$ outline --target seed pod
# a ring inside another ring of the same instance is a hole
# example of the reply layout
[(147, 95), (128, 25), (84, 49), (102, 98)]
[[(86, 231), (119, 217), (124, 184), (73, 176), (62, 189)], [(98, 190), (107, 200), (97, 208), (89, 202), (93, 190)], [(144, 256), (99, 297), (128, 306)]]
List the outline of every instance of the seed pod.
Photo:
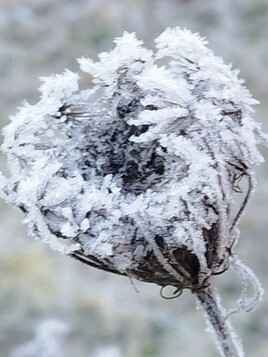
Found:
[[(168, 29), (155, 40), (156, 52), (146, 50), (133, 34), (126, 33), (115, 40), (116, 46), (111, 52), (100, 54), (98, 63), (82, 57), (79, 61), (82, 71), (93, 76), (93, 87), (87, 90), (79, 90), (78, 75), (69, 71), (42, 79), (41, 100), (35, 105), (25, 104), (4, 131), (5, 137), (3, 148), (8, 157), (10, 177), (2, 180), (2, 193), (8, 203), (21, 209), (25, 214), (30, 233), (49, 243), (51, 247), (94, 267), (163, 286), (172, 285), (179, 291), (187, 287), (194, 292), (204, 291), (210, 284), (210, 276), (224, 272), (235, 260), (233, 250), (238, 238), (237, 225), (254, 186), (254, 167), (263, 161), (256, 144), (266, 141), (259, 126), (252, 118), (252, 105), (257, 104), (238, 77), (238, 71), (233, 70), (207, 48), (205, 40), (187, 30)], [(238, 184), (243, 177), (249, 185), (238, 213), (234, 207), (234, 194), (241, 191)]]

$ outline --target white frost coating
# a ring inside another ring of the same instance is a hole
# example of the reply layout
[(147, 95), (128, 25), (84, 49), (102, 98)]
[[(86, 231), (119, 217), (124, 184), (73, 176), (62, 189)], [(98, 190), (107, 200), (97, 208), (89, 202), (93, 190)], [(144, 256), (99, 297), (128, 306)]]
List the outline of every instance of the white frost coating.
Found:
[(62, 74), (55, 74), (48, 77), (40, 77), (40, 80), (44, 83), (38, 88), (41, 93), (41, 98), (47, 99), (53, 97), (60, 99), (67, 99), (75, 92), (79, 89), (78, 81), (79, 75), (68, 70), (67, 70)]
[[(93, 89), (79, 90), (79, 75), (67, 70), (62, 74), (42, 78), (40, 101), (35, 105), (24, 104), (5, 129), (2, 150), (7, 154), (9, 177), (0, 176), (0, 195), (11, 205), (20, 208), (24, 213), (30, 234), (43, 240), (56, 250), (99, 268), (165, 286), (169, 284), (175, 287), (177, 293), (188, 287), (197, 297), (206, 313), (219, 350), (222, 356), (242, 357), (243, 351), (226, 317), (239, 309), (252, 310), (260, 299), (262, 290), (254, 274), (237, 259), (233, 251), (239, 236), (238, 224), (254, 188), (254, 168), (263, 161), (256, 144), (268, 144), (267, 137), (252, 117), (253, 105), (257, 104), (238, 76), (238, 72), (227, 65), (206, 46), (207, 42), (198, 35), (179, 27), (165, 30), (155, 41), (156, 51), (147, 50), (133, 33), (125, 33), (115, 40), (115, 47), (112, 51), (101, 53), (97, 62), (84, 58), (78, 60), (81, 70), (92, 75)], [(229, 266), (239, 273), (242, 283), (242, 292), (237, 309), (226, 312), (221, 306), (219, 298), (210, 286), (210, 277), (226, 270)], [(239, 183), (244, 177), (249, 185), (238, 213), (234, 209), (234, 192), (242, 192)], [(253, 285), (254, 295), (250, 300), (245, 292), (249, 281)]]
[(215, 344), (219, 352), (222, 357), (244, 357), (244, 354), (241, 341), (235, 332), (230, 322), (231, 321), (226, 320), (226, 314), (225, 310), (222, 306), (220, 297), (216, 290), (208, 289), (208, 291), (200, 292), (200, 295), (197, 295), (198, 308), (201, 305), (204, 311), (206, 319), (207, 326), (206, 330), (213, 336)]
[[(43, 83), (40, 87), (41, 99), (36, 105), (25, 104), (11, 120), (10, 124), (3, 130), (5, 138), (2, 148), (8, 159), (9, 178), (0, 177), (1, 195), (10, 204), (20, 208), (25, 214), (30, 233), (48, 243), (55, 249), (67, 254), (78, 251), (109, 261), (115, 270), (125, 272), (137, 266), (138, 262), (150, 252), (160, 255), (152, 238), (157, 234), (166, 248), (183, 248), (195, 255), (204, 278), (210, 275), (221, 266), (215, 262), (226, 262), (226, 246), (232, 244), (237, 219), (234, 225), (233, 195), (240, 177), (250, 175), (255, 166), (263, 160), (256, 146), (265, 139), (258, 124), (251, 117), (252, 105), (257, 103), (238, 77), (238, 71), (234, 71), (209, 49), (205, 40), (185, 29), (175, 28), (164, 31), (156, 40), (156, 51), (147, 50), (133, 33), (125, 33), (115, 40), (115, 48), (109, 52), (101, 53), (97, 62), (84, 58), (79, 59), (81, 70), (92, 75), (94, 87), (83, 91), (79, 89), (79, 75), (67, 70), (62, 74), (41, 78)], [(213, 246), (214, 257), (208, 258), (209, 235), (204, 234), (217, 226), (217, 241)], [(168, 271), (174, 271), (164, 261), (161, 257)]]

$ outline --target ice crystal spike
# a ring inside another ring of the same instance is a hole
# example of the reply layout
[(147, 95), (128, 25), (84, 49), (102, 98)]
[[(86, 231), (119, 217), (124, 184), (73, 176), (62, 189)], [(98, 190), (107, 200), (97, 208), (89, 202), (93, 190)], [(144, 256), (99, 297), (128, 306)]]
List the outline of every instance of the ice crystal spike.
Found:
[[(265, 140), (259, 124), (252, 118), (252, 106), (257, 103), (238, 77), (238, 72), (227, 65), (208, 48), (205, 40), (185, 29), (174, 28), (165, 30), (155, 41), (156, 51), (147, 50), (134, 34), (125, 33), (115, 40), (115, 48), (109, 52), (101, 53), (97, 62), (84, 58), (79, 59), (81, 70), (91, 74), (93, 86), (87, 90), (79, 90), (79, 75), (66, 70), (63, 74), (42, 79), (40, 102), (34, 105), (25, 104), (11, 120), (10, 124), (4, 129), (4, 143), (2, 147), (8, 158), (9, 178), (1, 177), (1, 194), (10, 205), (18, 207), (24, 212), (30, 234), (48, 243), (52, 248), (97, 268), (165, 286), (172, 285), (179, 291), (188, 288), (198, 296), (202, 306), (208, 311), (206, 298), (211, 298), (210, 277), (224, 271), (230, 266), (243, 272), (240, 277), (251, 276), (247, 269), (236, 260), (234, 250), (239, 234), (237, 226), (254, 186), (254, 167), (263, 161), (256, 145)], [(234, 206), (234, 194), (241, 191), (239, 184), (241, 179), (247, 180), (248, 187), (240, 209), (236, 212)], [(214, 327), (216, 338), (224, 338), (219, 332), (228, 325)], [(253, 306), (244, 296), (239, 307)], [(214, 300), (215, 315), (219, 312), (218, 299)], [(228, 355), (234, 346), (220, 349)], [(213, 326), (216, 320), (214, 314), (210, 320)], [(260, 296), (257, 290), (255, 301)], [(254, 286), (259, 288), (255, 280)]]

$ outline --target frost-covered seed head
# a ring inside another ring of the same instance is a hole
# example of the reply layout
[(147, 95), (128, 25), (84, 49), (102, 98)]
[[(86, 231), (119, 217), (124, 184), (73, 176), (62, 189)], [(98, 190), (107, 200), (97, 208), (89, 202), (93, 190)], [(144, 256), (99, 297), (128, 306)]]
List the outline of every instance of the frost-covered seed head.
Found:
[(235, 71), (207, 48), (205, 40), (185, 29), (168, 29), (155, 40), (156, 51), (147, 50), (134, 34), (126, 33), (115, 41), (116, 47), (110, 52), (100, 54), (97, 63), (85, 58), (79, 59), (81, 70), (93, 76), (93, 85), (86, 90), (79, 90), (79, 75), (68, 71), (42, 79), (40, 102), (34, 105), (25, 104), (13, 118), (4, 131), (5, 140), (2, 148), (8, 158), (9, 178), (1, 177), (2, 195), (7, 202), (23, 211), (31, 234), (47, 242), (55, 249), (99, 268), (159, 284), (193, 288), (204, 284), (208, 277), (226, 267), (232, 248), (238, 237), (237, 225), (243, 206), (238, 215), (234, 210), (234, 193), (238, 191), (238, 182), (243, 177), (248, 177), (251, 190), (254, 167), (263, 160), (256, 147), (262, 136), (260, 128), (252, 118), (252, 105), (256, 104)]

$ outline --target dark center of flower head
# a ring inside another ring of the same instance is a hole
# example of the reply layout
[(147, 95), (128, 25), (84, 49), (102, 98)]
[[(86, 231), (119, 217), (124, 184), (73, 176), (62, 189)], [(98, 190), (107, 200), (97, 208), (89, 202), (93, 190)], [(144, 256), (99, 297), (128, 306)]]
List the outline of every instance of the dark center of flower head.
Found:
[(88, 142), (84, 149), (84, 155), (82, 171), (84, 172), (84, 178), (87, 180), (92, 169), (96, 170), (97, 175), (101, 177), (112, 174), (118, 185), (121, 189), (122, 194), (132, 193), (136, 195), (145, 191), (161, 181), (165, 172), (164, 154), (166, 150), (155, 139), (149, 143), (137, 143), (131, 140), (131, 137), (139, 136), (148, 130), (149, 125), (133, 125), (128, 123), (129, 119), (138, 115), (142, 109), (151, 110), (158, 109), (150, 105), (143, 109), (139, 99), (135, 98), (130, 100), (122, 99), (117, 105), (115, 118), (110, 122), (102, 126), (101, 123), (88, 131), (87, 134)]
[(138, 111), (136, 107), (135, 109), (136, 101), (134, 98), (130, 103), (122, 105), (119, 103), (117, 111), (120, 122), (112, 134), (110, 139), (111, 145), (111, 149), (108, 155), (108, 165), (102, 169), (104, 169), (104, 174), (111, 173), (115, 175), (118, 174), (122, 176), (123, 190), (127, 192), (131, 192), (137, 194), (143, 192), (154, 184), (160, 181), (165, 170), (164, 165), (164, 158), (157, 153), (156, 149), (158, 145), (156, 141), (146, 145), (139, 143), (134, 143), (129, 139), (133, 136), (138, 136), (148, 130), (148, 125), (142, 125), (138, 126), (130, 125), (125, 120), (132, 114)]

